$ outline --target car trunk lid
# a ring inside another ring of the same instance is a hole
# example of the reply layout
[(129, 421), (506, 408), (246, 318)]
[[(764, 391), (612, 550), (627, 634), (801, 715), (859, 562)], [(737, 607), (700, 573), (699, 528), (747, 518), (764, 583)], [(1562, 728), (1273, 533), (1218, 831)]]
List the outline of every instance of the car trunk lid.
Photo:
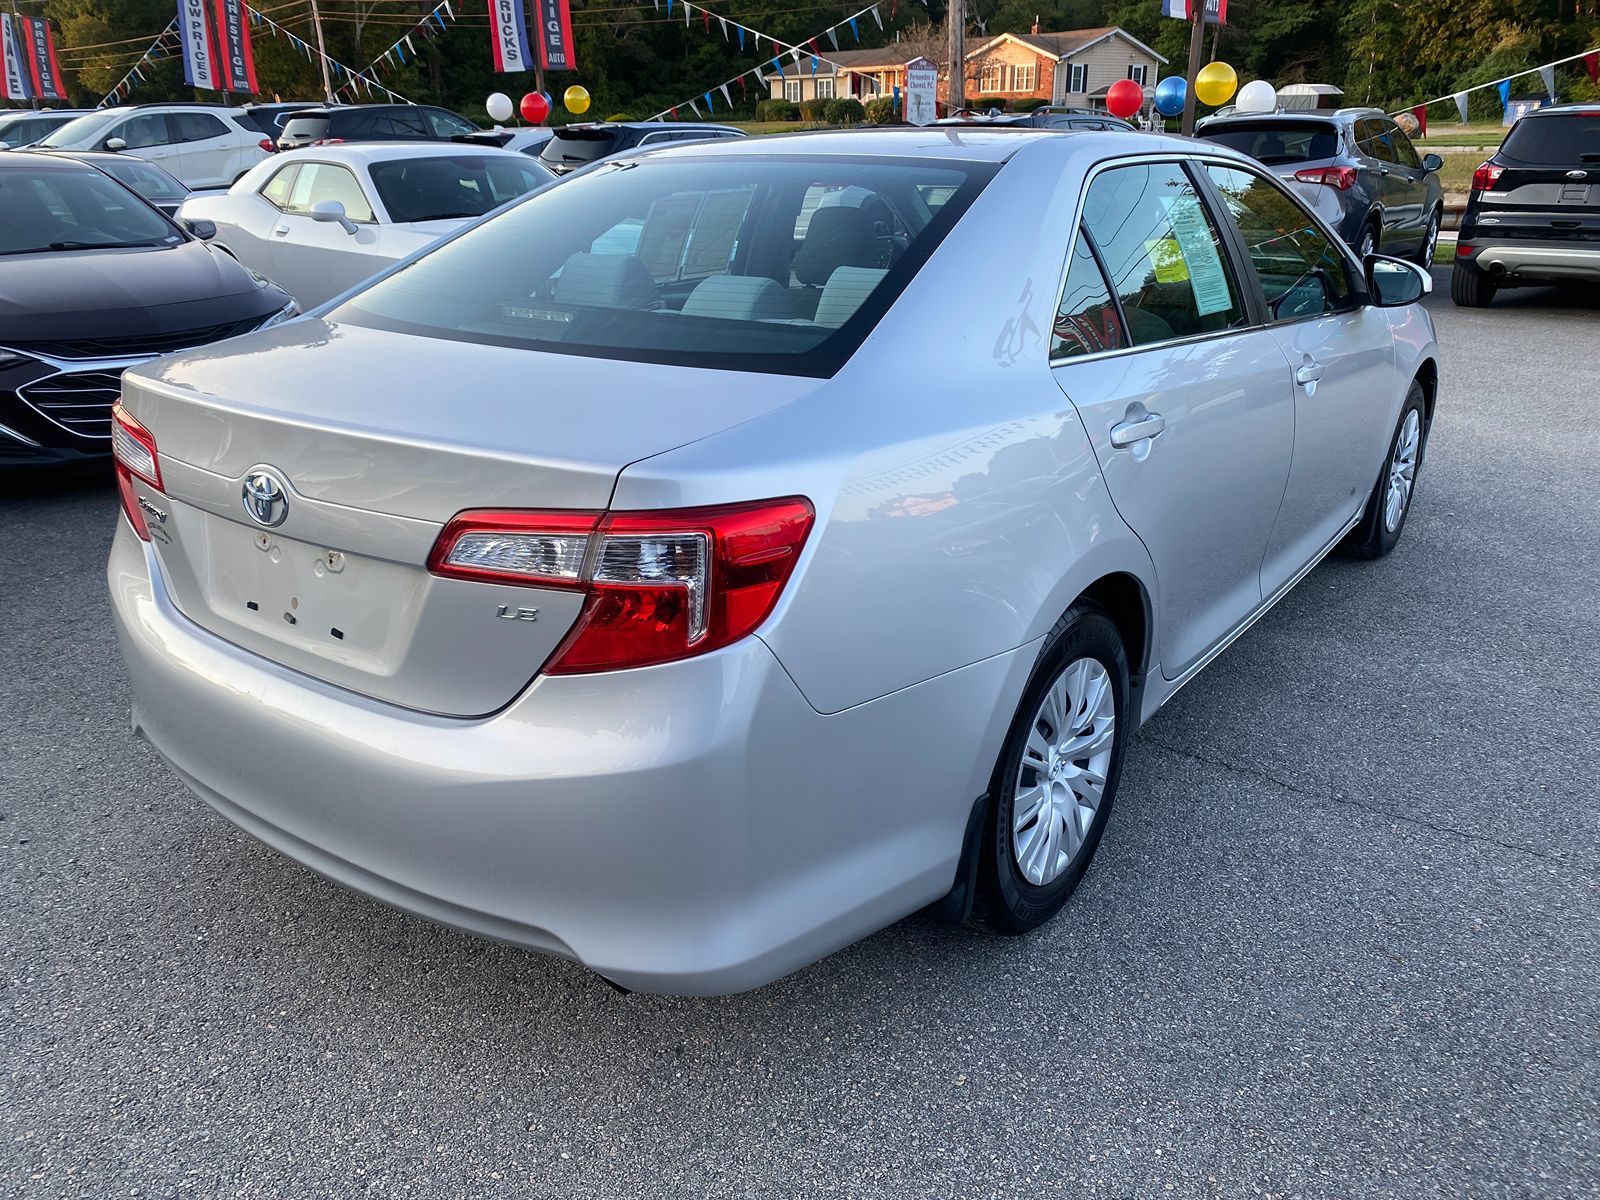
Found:
[(1600, 112), (1561, 114), (1525, 118), (1509, 133), (1503, 147), (1484, 167), (1493, 182), (1477, 191), (1475, 221), (1480, 236), (1575, 241), (1600, 240)]
[(328, 683), (410, 708), (451, 716), (482, 715), (504, 706), (532, 679), (578, 617), (583, 597), (578, 591), (441, 578), (425, 569), (429, 553), (448, 518), (469, 508), (601, 511), (608, 505), (617, 474), (629, 463), (703, 437), (798, 398), (817, 381), (658, 366), (453, 342), (309, 319), (137, 369), (124, 378), (124, 405), (157, 441), (164, 492), (152, 495), (151, 542), (174, 602), (191, 620), (239, 646)]

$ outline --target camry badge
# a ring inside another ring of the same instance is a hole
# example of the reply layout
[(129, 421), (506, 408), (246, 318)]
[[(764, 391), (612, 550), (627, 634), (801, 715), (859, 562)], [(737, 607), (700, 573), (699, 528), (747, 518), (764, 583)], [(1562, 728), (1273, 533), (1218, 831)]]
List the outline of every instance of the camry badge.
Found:
[(289, 506), (287, 483), (273, 469), (259, 465), (245, 474), (241, 490), (241, 497), (245, 510), (252, 520), (260, 525), (271, 528), (282, 524), (286, 518)]

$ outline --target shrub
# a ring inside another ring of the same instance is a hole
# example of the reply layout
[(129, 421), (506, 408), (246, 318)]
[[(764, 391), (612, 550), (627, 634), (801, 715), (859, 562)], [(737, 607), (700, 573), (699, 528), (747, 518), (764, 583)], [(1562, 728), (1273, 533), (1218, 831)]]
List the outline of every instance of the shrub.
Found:
[(1019, 112), (1031, 112), (1039, 108), (1048, 106), (1051, 102), (1045, 98), (1032, 98), (1017, 101), (1013, 103), (1013, 110)]
[(633, 116), (627, 113), (615, 113), (606, 117), (604, 121), (611, 122), (631, 122), (635, 120)]
[(865, 120), (865, 111), (861, 102), (852, 98), (837, 98), (827, 102), (824, 111), (825, 118), (830, 124), (841, 125), (859, 124)]
[(986, 113), (992, 110), (1003, 112), (1007, 111), (1007, 101), (1002, 97), (994, 97), (978, 97), (968, 101), (968, 107), (980, 113)]
[(757, 120), (768, 121), (796, 121), (800, 119), (799, 106), (784, 99), (769, 99), (757, 102)]
[(894, 101), (892, 96), (872, 98), (866, 102), (864, 106), (865, 117), (868, 122), (875, 124), (885, 124), (892, 123), (897, 119), (894, 110)]
[(820, 122), (824, 120), (827, 106), (831, 101), (821, 98), (814, 98), (801, 101), (799, 105), (800, 117), (803, 121), (814, 122)]

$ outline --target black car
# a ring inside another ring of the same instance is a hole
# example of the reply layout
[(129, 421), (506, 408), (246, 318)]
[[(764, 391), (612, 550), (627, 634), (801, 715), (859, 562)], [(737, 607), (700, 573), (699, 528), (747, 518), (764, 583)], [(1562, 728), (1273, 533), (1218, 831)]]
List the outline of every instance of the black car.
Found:
[(1600, 103), (1551, 106), (1525, 115), (1513, 125), (1496, 153), (1476, 169), (1459, 233), (1451, 283), (1451, 298), (1458, 306), (1486, 307), (1501, 288), (1574, 282), (1600, 283)]
[(606, 122), (565, 125), (552, 128), (552, 135), (539, 150), (538, 161), (557, 175), (565, 174), (596, 161), (631, 150), (672, 143), (745, 137), (744, 131), (730, 126), (685, 122)]
[(170, 217), (175, 217), (181, 204), (192, 193), (181, 181), (156, 164), (127, 154), (107, 152), (75, 151), (34, 151), (38, 153), (86, 162), (121, 182)]
[(88, 163), (53, 155), (0, 153), (0, 471), (87, 462), (110, 456), (110, 416), (124, 368), (168, 352), (205, 344), (287, 319), (298, 312), (289, 295), (202, 240), (206, 228), (184, 229), (127, 187)]
[(447, 109), (426, 105), (397, 104), (319, 106), (294, 112), (284, 120), (276, 144), (278, 150), (289, 150), (309, 145), (380, 141), (445, 141), (478, 131), (478, 127), (466, 118)]

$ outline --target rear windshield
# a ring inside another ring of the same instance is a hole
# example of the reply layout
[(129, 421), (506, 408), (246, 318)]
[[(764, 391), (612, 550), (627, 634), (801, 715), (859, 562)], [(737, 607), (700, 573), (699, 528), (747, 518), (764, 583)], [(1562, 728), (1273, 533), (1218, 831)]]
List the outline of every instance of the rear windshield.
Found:
[(569, 170), (610, 155), (620, 146), (619, 130), (599, 128), (556, 132), (544, 145), (539, 154), (539, 159), (557, 170)]
[(1499, 154), (1523, 163), (1542, 165), (1568, 165), (1582, 163), (1600, 163), (1600, 114), (1573, 114), (1536, 115), (1522, 119), (1511, 129)]
[(375, 163), (369, 168), (372, 180), (392, 221), (399, 223), (480, 216), (552, 179), (550, 173), (534, 164), (509, 155), (453, 155), (411, 158)]
[(1336, 157), (1339, 152), (1339, 140), (1336, 128), (1328, 122), (1280, 122), (1234, 123), (1202, 129), (1197, 135), (1203, 139), (1235, 149), (1267, 165), (1315, 161)]
[(313, 140), (318, 140), (326, 136), (331, 119), (326, 116), (315, 116), (313, 117), (292, 117), (284, 123), (282, 136), (288, 138), (307, 138)]
[(909, 159), (710, 156), (626, 159), (546, 189), (368, 288), (335, 311), (333, 319), (421, 335), (589, 356), (820, 377), (832, 374), (855, 350), (993, 173), (993, 165)]
[(107, 248), (171, 245), (183, 240), (176, 230), (161, 216), (118, 183), (94, 170), (35, 170), (16, 168), (0, 173), (0, 255), (50, 251), (72, 252)]

